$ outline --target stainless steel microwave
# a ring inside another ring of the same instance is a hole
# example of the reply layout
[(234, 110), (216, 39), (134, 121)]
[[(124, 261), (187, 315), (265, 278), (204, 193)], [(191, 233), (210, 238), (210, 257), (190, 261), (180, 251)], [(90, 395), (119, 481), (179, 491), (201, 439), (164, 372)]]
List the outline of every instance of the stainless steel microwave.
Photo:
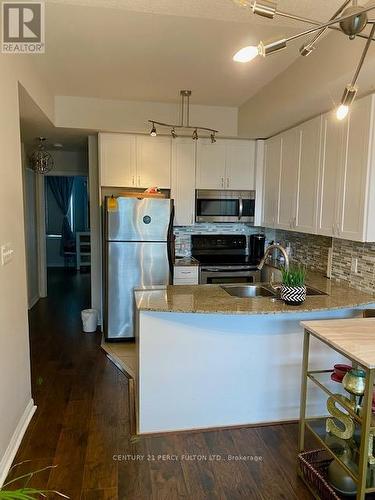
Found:
[(231, 222), (244, 222), (250, 224), (254, 224), (255, 214), (255, 191), (215, 190), (196, 190), (196, 213), (195, 218), (196, 222), (214, 222), (218, 223)]

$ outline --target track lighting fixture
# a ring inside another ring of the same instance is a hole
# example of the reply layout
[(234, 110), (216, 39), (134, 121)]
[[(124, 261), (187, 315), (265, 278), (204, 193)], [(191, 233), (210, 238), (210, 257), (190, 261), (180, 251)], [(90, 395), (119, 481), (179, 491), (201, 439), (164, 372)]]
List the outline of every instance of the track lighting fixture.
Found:
[(172, 137), (174, 139), (178, 137), (176, 130), (193, 130), (192, 139), (194, 140), (198, 140), (198, 130), (208, 134), (214, 135), (219, 132), (215, 129), (207, 127), (197, 126), (190, 125), (190, 97), (192, 93), (190, 90), (181, 90), (180, 93), (181, 98), (180, 113), (180, 123), (178, 124), (160, 122), (155, 120), (147, 120), (152, 124), (152, 128), (150, 134), (152, 137), (157, 135), (156, 131), (155, 124), (159, 127), (165, 127), (169, 129)]
[[(250, 9), (256, 14), (271, 19), (278, 16), (295, 20), (309, 24), (313, 27), (286, 38), (266, 43), (261, 41), (257, 48), (248, 46), (238, 51), (232, 58), (237, 62), (248, 62), (255, 58), (258, 54), (264, 57), (286, 48), (289, 42), (309, 35), (313, 36), (299, 48), (301, 56), (308, 56), (314, 49), (318, 41), (328, 29), (333, 29), (342, 33), (351, 40), (357, 37), (366, 39), (366, 44), (362, 53), (359, 63), (352, 81), (346, 88), (341, 103), (336, 112), (337, 118), (341, 120), (347, 116), (350, 106), (354, 100), (358, 90), (356, 84), (371, 42), (375, 40), (375, 21), (368, 18), (368, 12), (375, 10), (375, 4), (364, 6), (358, 6), (357, 0), (345, 0), (332, 16), (329, 21), (321, 23), (317, 21), (278, 10), (276, 1), (270, 0), (233, 0), (239, 4)], [(370, 33), (363, 32), (368, 25), (372, 25)]]
[(215, 133), (212, 133), (210, 137), (211, 138), (211, 142), (212, 144), (216, 143), (216, 140)]
[(150, 136), (154, 137), (157, 136), (157, 133), (154, 122), (152, 122), (152, 128), (150, 132)]

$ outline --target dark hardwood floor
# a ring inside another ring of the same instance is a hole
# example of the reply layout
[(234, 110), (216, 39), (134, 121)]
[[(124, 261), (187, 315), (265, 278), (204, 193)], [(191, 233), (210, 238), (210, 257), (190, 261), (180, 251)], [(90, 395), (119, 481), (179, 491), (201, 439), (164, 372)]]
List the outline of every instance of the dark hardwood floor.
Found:
[[(12, 473), (12, 477), (52, 464), (58, 466), (33, 478), (31, 485), (61, 491), (74, 500), (114, 500), (137, 499), (141, 500), (212, 499), (228, 500), (243, 499), (295, 499), (302, 500), (312, 498), (296, 474), (297, 425), (291, 425), (186, 433), (130, 439), (127, 379), (106, 357), (100, 348), (100, 336), (81, 333), (80, 310), (89, 305), (89, 275), (54, 271), (49, 274), (49, 297), (39, 302), (30, 313), (30, 334), (32, 365), (32, 392), (38, 408), (20, 447), (15, 463), (28, 460)], [(228, 460), (229, 455), (243, 458), (238, 460)]]

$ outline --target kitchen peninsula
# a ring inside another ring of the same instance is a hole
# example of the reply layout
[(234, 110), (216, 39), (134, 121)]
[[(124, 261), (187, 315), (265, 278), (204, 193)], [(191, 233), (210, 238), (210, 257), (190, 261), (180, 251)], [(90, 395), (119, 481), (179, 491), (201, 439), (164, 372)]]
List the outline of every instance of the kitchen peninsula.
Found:
[[(148, 433), (278, 422), (298, 419), (303, 335), (300, 322), (310, 320), (348, 318), (361, 316), (361, 310), (375, 304), (372, 296), (338, 284), (312, 273), (308, 279), (308, 285), (325, 293), (308, 297), (301, 307), (288, 306), (272, 297), (239, 298), (231, 295), (220, 286), (214, 285), (186, 286), (172, 286), (135, 291), (138, 316), (138, 433)], [(310, 367), (328, 368), (344, 360), (320, 343), (312, 342)], [(325, 396), (311, 388), (309, 415), (319, 415), (325, 407)]]

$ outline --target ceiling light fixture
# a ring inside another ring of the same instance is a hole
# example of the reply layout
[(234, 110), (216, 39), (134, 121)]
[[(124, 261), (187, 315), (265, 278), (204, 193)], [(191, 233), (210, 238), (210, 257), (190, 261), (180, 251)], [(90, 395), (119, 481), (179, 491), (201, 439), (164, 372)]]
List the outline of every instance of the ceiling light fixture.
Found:
[(37, 149), (31, 154), (30, 159), (30, 163), (32, 168), (37, 174), (44, 175), (52, 170), (54, 166), (54, 162), (53, 158), (49, 152), (45, 150), (44, 142), (46, 141), (46, 137), (38, 137), (39, 144)]
[(150, 132), (150, 136), (155, 137), (157, 136), (157, 132), (155, 127), (155, 123), (153, 121), (152, 123), (152, 128)]
[(216, 143), (216, 140), (215, 133), (212, 133), (210, 137), (211, 138), (211, 142), (212, 144)]
[[(358, 6), (357, 0), (345, 0), (339, 8), (327, 22), (321, 23), (317, 21), (278, 10), (276, 1), (266, 0), (234, 0), (236, 3), (249, 8), (256, 14), (270, 19), (279, 16), (307, 23), (315, 26), (290, 37), (274, 41), (268, 43), (260, 42), (257, 50), (258, 54), (264, 57), (278, 52), (287, 47), (288, 42), (310, 35), (314, 35), (299, 49), (302, 56), (308, 56), (314, 49), (316, 44), (325, 32), (329, 29), (335, 29), (347, 36), (352, 40), (357, 37), (366, 39), (366, 44), (361, 56), (360, 60), (351, 84), (347, 85), (340, 105), (336, 113), (338, 119), (344, 119), (347, 115), (350, 107), (356, 96), (358, 89), (356, 84), (370, 45), (374, 40), (375, 30), (375, 21), (368, 18), (368, 12), (375, 9), (375, 5), (363, 7)], [(236, 53), (233, 59), (239, 62), (247, 62), (254, 59), (255, 55), (247, 60), (241, 60), (241, 53), (246, 54), (246, 50), (250, 47), (246, 47)], [(369, 23), (372, 27), (369, 34), (362, 33)]]
[(180, 93), (181, 98), (180, 111), (180, 124), (173, 124), (161, 122), (154, 120), (148, 120), (152, 125), (150, 135), (156, 136), (156, 130), (155, 125), (162, 127), (166, 127), (171, 130), (171, 134), (173, 138), (178, 137), (175, 129), (182, 130), (192, 130), (194, 131), (192, 135), (193, 140), (198, 140), (198, 131), (206, 132), (212, 135), (218, 133), (218, 130), (212, 128), (200, 126), (196, 126), (190, 125), (190, 98), (192, 93), (191, 90), (181, 90)]

